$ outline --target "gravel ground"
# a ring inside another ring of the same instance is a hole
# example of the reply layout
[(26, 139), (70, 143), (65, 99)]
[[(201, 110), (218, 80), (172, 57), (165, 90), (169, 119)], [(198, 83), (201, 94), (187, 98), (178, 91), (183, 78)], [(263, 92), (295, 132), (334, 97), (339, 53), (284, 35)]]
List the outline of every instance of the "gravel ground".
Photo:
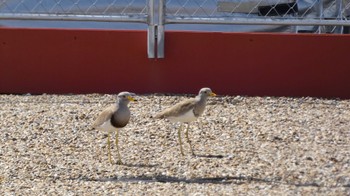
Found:
[[(120, 133), (119, 144), (124, 165), (113, 165), (108, 162), (107, 149), (107, 134), (91, 129), (91, 124), (103, 108), (114, 102), (115, 95), (90, 94), (86, 95), (47, 95), (0, 95), (0, 195), (170, 195), (293, 195), (297, 194), (308, 195), (350, 195), (350, 100), (305, 98), (221, 96), (210, 98), (204, 115), (190, 126), (190, 135), (197, 157), (192, 157), (188, 143), (184, 141), (185, 156), (181, 156), (177, 139), (177, 132), (174, 125), (166, 121), (152, 118), (159, 111), (183, 99), (188, 95), (164, 95), (154, 94), (137, 96), (138, 102), (129, 104), (132, 114), (131, 121)], [(117, 159), (116, 147), (112, 144), (112, 156)]]

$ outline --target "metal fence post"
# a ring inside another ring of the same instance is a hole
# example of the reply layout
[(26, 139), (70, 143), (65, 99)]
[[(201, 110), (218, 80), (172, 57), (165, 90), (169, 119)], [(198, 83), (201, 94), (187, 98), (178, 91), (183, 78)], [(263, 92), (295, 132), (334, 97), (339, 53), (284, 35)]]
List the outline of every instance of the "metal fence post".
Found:
[[(317, 15), (318, 19), (321, 21), (324, 17), (323, 1), (324, 0), (318, 0)], [(323, 28), (322, 26), (318, 26), (317, 29), (318, 34), (321, 34), (322, 32), (322, 28)]]
[[(343, 1), (341, 0), (336, 0), (336, 11), (337, 17), (336, 15), (337, 20), (342, 20), (343, 15), (342, 17)], [(344, 30), (344, 26), (337, 26), (335, 30), (335, 33), (342, 34)]]
[(157, 58), (164, 58), (164, 41), (165, 37), (164, 30), (165, 18), (166, 0), (159, 0), (159, 9), (158, 14), (159, 14), (157, 30)]
[(148, 0), (148, 16), (147, 21), (148, 25), (147, 38), (147, 48), (148, 58), (155, 58), (155, 32), (154, 15), (154, 0)]

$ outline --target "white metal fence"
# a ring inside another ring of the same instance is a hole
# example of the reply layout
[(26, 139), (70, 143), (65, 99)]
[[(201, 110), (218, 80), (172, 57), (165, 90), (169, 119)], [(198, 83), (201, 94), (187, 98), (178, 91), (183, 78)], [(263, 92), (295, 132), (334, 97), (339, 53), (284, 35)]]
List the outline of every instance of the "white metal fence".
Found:
[(254, 31), (262, 31), (289, 32), (298, 33), (302, 32), (321, 33), (349, 33), (350, 19), (350, 0), (0, 0), (0, 22), (3, 20), (45, 20), (68, 21), (103, 21), (114, 22), (143, 23), (148, 25), (148, 56), (153, 59), (156, 55), (154, 52), (157, 46), (157, 58), (164, 58), (164, 33), (165, 25), (170, 24), (182, 24), (205, 25), (209, 24), (230, 25), (249, 25), (257, 27)]
[[(296, 33), (304, 32), (313, 33), (349, 33), (350, 19), (350, 0), (160, 0), (159, 7), (158, 38), (158, 57), (164, 57), (164, 25), (169, 24), (210, 24), (233, 25), (252, 25), (259, 26), (258, 31), (284, 31)], [(275, 27), (268, 26), (266, 25), (272, 25)]]
[(350, 21), (350, 0), (195, 0), (191, 1), (187, 0), (161, 0), (160, 12), (164, 16), (162, 22), (166, 24), (175, 23), (222, 24), (238, 24), (261, 25), (304, 25), (340, 26), (349, 25)]
[(147, 22), (147, 18), (150, 12), (149, 5), (147, 0), (71, 0), (0, 0), (0, 19), (22, 19), (33, 20), (37, 19), (40, 20), (76, 20), (78, 21), (83, 20), (96, 21), (137, 22)]
[(154, 0), (0, 0), (0, 20), (44, 20), (67, 21), (89, 21), (112, 22), (143, 23), (148, 24), (148, 58), (155, 58), (154, 49), (155, 45), (154, 32), (154, 16), (153, 18), (154, 10)]

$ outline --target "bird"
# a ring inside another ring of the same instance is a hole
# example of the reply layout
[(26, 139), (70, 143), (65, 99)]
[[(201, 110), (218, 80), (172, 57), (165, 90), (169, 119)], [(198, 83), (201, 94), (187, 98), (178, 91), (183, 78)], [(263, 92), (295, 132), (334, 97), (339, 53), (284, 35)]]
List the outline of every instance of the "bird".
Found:
[(211, 96), (216, 96), (216, 95), (211, 89), (206, 87), (201, 89), (196, 97), (184, 100), (176, 104), (171, 107), (166, 109), (154, 116), (154, 118), (159, 119), (167, 119), (171, 122), (174, 123), (181, 122), (180, 126), (178, 130), (178, 136), (180, 147), (181, 154), (184, 155), (182, 146), (181, 133), (183, 127), (183, 123), (188, 123), (186, 132), (185, 132), (187, 140), (188, 144), (189, 143), (192, 155), (196, 156), (195, 155), (191, 143), (188, 136), (189, 127), (189, 123), (196, 120), (198, 117), (202, 115), (205, 109), (207, 98)]
[(95, 129), (108, 132), (107, 142), (108, 146), (108, 155), (109, 161), (112, 165), (113, 163), (111, 157), (110, 140), (111, 134), (114, 129), (116, 132), (116, 138), (115, 143), (117, 148), (118, 154), (118, 159), (117, 164), (119, 165), (123, 164), (121, 158), (119, 150), (118, 141), (119, 130), (117, 129), (120, 129), (124, 127), (128, 124), (130, 117), (130, 111), (128, 107), (129, 102), (132, 101), (137, 101), (134, 97), (136, 93), (124, 92), (120, 92), (117, 96), (116, 102), (112, 105), (106, 108), (101, 112), (92, 125)]

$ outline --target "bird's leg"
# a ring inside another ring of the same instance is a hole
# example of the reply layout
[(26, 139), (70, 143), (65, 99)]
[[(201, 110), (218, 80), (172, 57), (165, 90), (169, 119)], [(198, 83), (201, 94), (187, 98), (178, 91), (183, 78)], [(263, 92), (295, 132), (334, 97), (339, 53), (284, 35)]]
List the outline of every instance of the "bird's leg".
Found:
[(181, 134), (182, 126), (182, 122), (178, 130), (178, 136), (180, 147), (181, 154), (184, 155), (182, 147)]
[(187, 142), (189, 143), (191, 151), (193, 156), (195, 156), (195, 154), (192, 147), (191, 141), (189, 140), (188, 131), (189, 133), (189, 128), (190, 124), (188, 124), (186, 130), (186, 134)]
[(118, 165), (122, 165), (121, 156), (119, 151), (118, 140), (119, 132), (117, 128), (116, 131), (116, 138), (115, 142), (118, 154), (118, 159), (117, 163)]
[(108, 130), (108, 136), (107, 140), (108, 148), (108, 155), (109, 161), (112, 165), (113, 163), (111, 157), (111, 149), (110, 145), (111, 147), (110, 142), (110, 133)]

